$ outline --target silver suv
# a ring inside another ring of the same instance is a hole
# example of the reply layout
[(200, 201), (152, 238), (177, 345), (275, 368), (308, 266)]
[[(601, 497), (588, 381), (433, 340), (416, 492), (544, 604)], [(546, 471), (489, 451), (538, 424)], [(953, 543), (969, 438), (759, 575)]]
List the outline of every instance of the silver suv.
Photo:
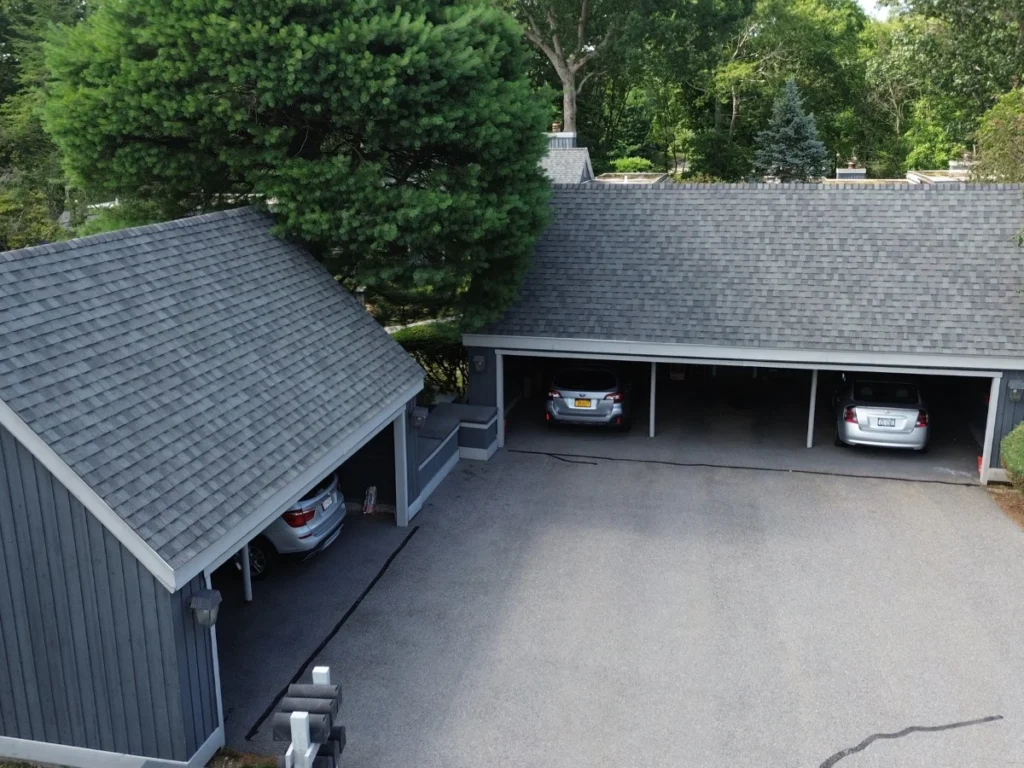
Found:
[(253, 578), (263, 578), (280, 555), (298, 555), (305, 559), (314, 555), (326, 548), (338, 538), (346, 515), (345, 500), (339, 488), (339, 478), (335, 472), (324, 479), (305, 496), (269, 526), (249, 544), (250, 571)]
[(548, 393), (546, 408), (546, 421), (550, 424), (574, 424), (617, 427), (628, 430), (631, 420), (631, 406), (628, 388), (617, 374), (607, 368), (565, 368), (556, 373)]

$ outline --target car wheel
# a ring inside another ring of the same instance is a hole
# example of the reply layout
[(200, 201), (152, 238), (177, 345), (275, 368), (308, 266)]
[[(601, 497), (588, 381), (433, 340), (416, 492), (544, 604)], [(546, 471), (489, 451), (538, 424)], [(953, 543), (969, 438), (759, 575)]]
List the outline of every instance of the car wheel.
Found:
[(840, 436), (837, 429), (834, 436), (834, 445), (837, 447), (846, 447), (849, 445), (843, 441)]
[(277, 553), (272, 544), (264, 537), (258, 537), (248, 544), (249, 554), (250, 576), (255, 580), (262, 580), (271, 569), (277, 557)]

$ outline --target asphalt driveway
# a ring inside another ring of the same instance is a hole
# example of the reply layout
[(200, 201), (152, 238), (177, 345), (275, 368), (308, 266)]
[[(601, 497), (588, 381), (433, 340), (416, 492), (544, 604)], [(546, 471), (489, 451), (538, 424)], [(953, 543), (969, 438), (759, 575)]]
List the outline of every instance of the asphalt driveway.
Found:
[[(420, 528), (313, 663), (332, 665), (345, 687), (343, 719), (349, 731), (348, 766), (689, 766), (733, 768), (775, 766), (992, 766), (1024, 763), (1024, 653), (1024, 594), (1020, 589), (1024, 533), (1006, 519), (982, 489), (950, 485), (585, 459), (504, 451), (488, 463), (462, 462), (415, 521)], [(243, 748), (273, 751), (264, 725)], [(869, 741), (914, 726), (950, 728)], [(266, 664), (295, 664), (284, 651)]]

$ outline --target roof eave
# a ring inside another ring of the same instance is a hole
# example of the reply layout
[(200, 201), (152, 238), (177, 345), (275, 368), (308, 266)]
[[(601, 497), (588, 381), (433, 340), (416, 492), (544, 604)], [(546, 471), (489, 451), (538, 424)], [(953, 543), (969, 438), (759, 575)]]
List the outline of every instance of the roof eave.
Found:
[(463, 334), (463, 342), (466, 347), (479, 347), (520, 352), (568, 352), (612, 355), (624, 358), (661, 358), (668, 361), (677, 359), (719, 361), (741, 363), (758, 363), (764, 366), (796, 364), (831, 366), (929, 368), (975, 371), (980, 375), (1024, 369), (1024, 358), (981, 354), (965, 355), (926, 353), (874, 352), (789, 348), (758, 348), (723, 345), (689, 344), (584, 338), (489, 334)]

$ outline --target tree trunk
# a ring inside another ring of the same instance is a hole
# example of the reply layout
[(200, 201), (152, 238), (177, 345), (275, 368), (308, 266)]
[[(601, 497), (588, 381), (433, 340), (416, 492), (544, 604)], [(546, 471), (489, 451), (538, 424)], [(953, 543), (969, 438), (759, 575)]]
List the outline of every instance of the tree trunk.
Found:
[(730, 142), (733, 138), (740, 114), (740, 100), (739, 95), (735, 87), (732, 88), (732, 111), (729, 129), (729, 134)]
[(572, 74), (563, 74), (561, 76), (563, 87), (563, 131), (576, 133), (577, 93), (575, 78)]

